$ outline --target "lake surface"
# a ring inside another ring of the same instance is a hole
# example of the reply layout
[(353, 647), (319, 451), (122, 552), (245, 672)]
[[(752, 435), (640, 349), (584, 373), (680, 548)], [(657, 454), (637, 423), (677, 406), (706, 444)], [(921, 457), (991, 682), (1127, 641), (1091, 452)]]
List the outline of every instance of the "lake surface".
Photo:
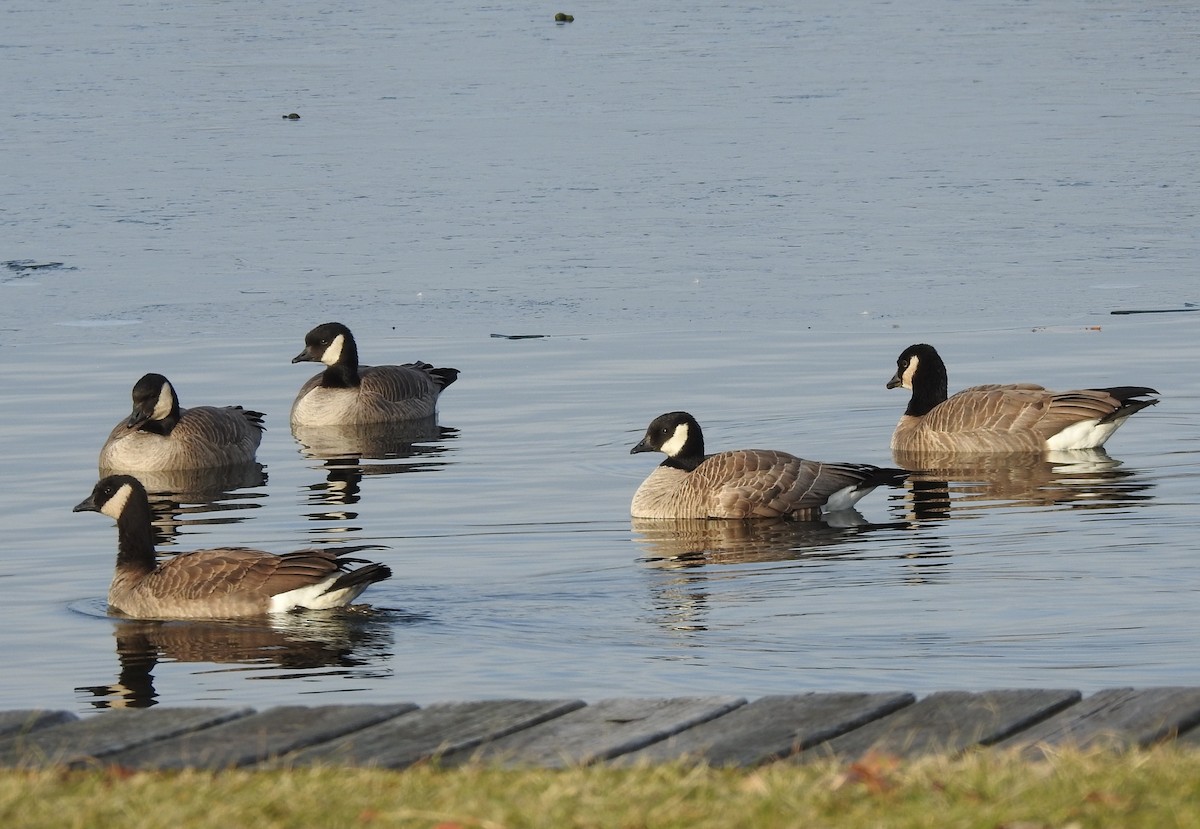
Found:
[[(419, 701), (500, 697), (791, 693), (803, 691), (1200, 684), (1195, 622), (1200, 596), (1194, 521), (1200, 501), (1200, 316), (1196, 304), (1200, 11), (1184, 4), (842, 3), (569, 7), (573, 25), (521, 5), (396, 4), (372, 0), (339, 10), (316, 4), (15, 3), (0, 12), (0, 96), (8, 119), (0, 138), (0, 377), (3, 525), (0, 706), (91, 710), (110, 705)], [(884, 387), (900, 350), (917, 340), (935, 343), (949, 364), (951, 386), (1023, 380), (1061, 387), (1149, 384), (1164, 398), (1116, 433), (1105, 456), (969, 469), (867, 497), (861, 527), (725, 522), (649, 527), (628, 517), (631, 494), (657, 460), (627, 453), (655, 414), (683, 407), (703, 423), (709, 448), (771, 447), (821, 459), (891, 464), (888, 439), (907, 398)], [(162, 553), (235, 543), (279, 552), (319, 544), (366, 545), (396, 576), (368, 590), (360, 613), (237, 624), (133, 624), (103, 613), (117, 543), (111, 520), (69, 511), (95, 484), (97, 451), (145, 371), (166, 373), (187, 405), (239, 403), (268, 413), (259, 471), (161, 504)], [(288, 431), (287, 407), (313, 366), (289, 365), (309, 327), (334, 318), (354, 329), (365, 362), (427, 361), (463, 371), (442, 399), (438, 429), (393, 437), (360, 460), (313, 457)]]

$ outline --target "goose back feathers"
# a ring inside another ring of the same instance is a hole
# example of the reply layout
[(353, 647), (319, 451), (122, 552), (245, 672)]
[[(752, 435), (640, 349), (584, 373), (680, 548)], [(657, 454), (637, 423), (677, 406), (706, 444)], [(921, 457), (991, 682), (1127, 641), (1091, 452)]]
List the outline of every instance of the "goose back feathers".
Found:
[(631, 453), (661, 451), (668, 456), (640, 485), (632, 500), (631, 513), (634, 518), (766, 518), (783, 516), (801, 519), (815, 519), (823, 513), (850, 509), (878, 485), (900, 485), (909, 473), (903, 470), (855, 463), (828, 463), (804, 459), (783, 451), (754, 449), (737, 450), (705, 455), (702, 431), (696, 419), (686, 412), (670, 412), (655, 418)]
[(105, 471), (130, 472), (154, 472), (212, 468), (252, 462), (262, 438), (264, 414), (237, 406), (181, 408), (174, 386), (162, 374), (148, 373), (138, 380), (132, 390), (132, 413), (113, 428), (100, 452), (99, 465)]
[(911, 389), (912, 397), (892, 436), (891, 447), (895, 451), (944, 453), (1019, 452), (1100, 448), (1131, 415), (1159, 401), (1146, 396), (1158, 394), (1152, 387), (1126, 386), (1054, 392), (1032, 383), (992, 384), (971, 387), (947, 397), (947, 371), (941, 356), (929, 344), (915, 344), (906, 349), (897, 359), (897, 370), (886, 387)]
[[(209, 619), (254, 616), (300, 609), (326, 609), (348, 605), (371, 584), (391, 576), (388, 566), (346, 557), (347, 551), (312, 549), (277, 555), (258, 550), (237, 547), (200, 550), (178, 555), (158, 563), (152, 541), (151, 513), (145, 489), (136, 478), (126, 475), (112, 475), (99, 480), (89, 497), (73, 508), (75, 512), (96, 511), (117, 520), (118, 548), (116, 567), (108, 594), (109, 608), (130, 617), (152, 619), (204, 618)], [(366, 565), (351, 570), (352, 563)]]
[(356, 343), (349, 329), (340, 323), (332, 322), (316, 326), (305, 336), (305, 348), (291, 362), (320, 362), (328, 366), (323, 372), (309, 379), (301, 388), (291, 408), (291, 424), (303, 426), (328, 426), (394, 422), (425, 418), (434, 415), (439, 394), (457, 379), (459, 370), (451, 368), (438, 368), (424, 362), (373, 366), (360, 365)]

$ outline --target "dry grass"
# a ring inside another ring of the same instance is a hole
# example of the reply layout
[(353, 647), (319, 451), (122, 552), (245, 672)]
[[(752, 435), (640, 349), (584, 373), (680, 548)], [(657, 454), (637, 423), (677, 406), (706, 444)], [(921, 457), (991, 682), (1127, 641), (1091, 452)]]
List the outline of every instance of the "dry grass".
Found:
[(990, 829), (1041, 829), (1045, 827), (1200, 828), (1200, 753), (1166, 747), (1147, 752), (1062, 754), (1036, 764), (995, 752), (903, 762), (887, 757), (869, 757), (853, 765), (826, 764), (802, 767), (779, 764), (751, 771), (664, 766), (629, 769), (589, 768), (560, 771), (477, 768), (450, 770), (422, 767), (400, 772), (358, 769), (157, 773), (132, 773), (120, 770), (0, 772), (0, 825), (11, 827), (147, 829), (186, 827), (420, 827), (430, 829), (468, 829), (604, 827), (631, 829), (638, 827), (751, 827), (767, 829), (774, 827), (986, 827)]

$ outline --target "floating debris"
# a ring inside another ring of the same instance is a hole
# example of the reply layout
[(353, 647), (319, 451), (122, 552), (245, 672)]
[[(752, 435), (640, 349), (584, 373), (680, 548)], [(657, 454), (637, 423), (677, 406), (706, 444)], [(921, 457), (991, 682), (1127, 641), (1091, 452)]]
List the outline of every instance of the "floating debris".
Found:
[(568, 23), (574, 21), (574, 16), (570, 14), (561, 12), (555, 14), (555, 22), (560, 23)]
[(8, 260), (3, 263), (9, 270), (20, 273), (37, 270), (51, 270), (65, 268), (64, 263), (60, 262), (54, 262), (38, 263), (33, 260)]
[(297, 113), (293, 112), (282, 116), (282, 119), (287, 120), (299, 120), (301, 116)]
[(1180, 313), (1185, 312), (1200, 311), (1200, 308), (1194, 303), (1184, 303), (1185, 307), (1179, 308), (1154, 309), (1118, 310), (1110, 311), (1111, 315), (1153, 314), (1158, 313)]
[(546, 338), (550, 335), (534, 334), (498, 334), (494, 333), (489, 336), (492, 338), (498, 338), (514, 340)]

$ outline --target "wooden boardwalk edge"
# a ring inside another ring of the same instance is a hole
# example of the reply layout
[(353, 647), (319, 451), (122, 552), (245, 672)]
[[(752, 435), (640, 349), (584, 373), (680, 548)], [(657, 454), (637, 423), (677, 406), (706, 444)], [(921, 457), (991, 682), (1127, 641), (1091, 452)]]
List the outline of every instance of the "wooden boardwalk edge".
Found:
[(905, 757), (936, 753), (951, 754), (991, 746), (1036, 758), (1068, 746), (1122, 749), (1175, 741), (1181, 746), (1200, 747), (1200, 687), (1112, 688), (1084, 697), (1078, 691), (1033, 689), (934, 693), (918, 701), (910, 693), (809, 693), (763, 697), (750, 702), (738, 697), (616, 698), (590, 703), (568, 699), (489, 700), (439, 703), (423, 707), (410, 703), (275, 707), (260, 711), (241, 707), (116, 709), (83, 719), (70, 712), (39, 710), (0, 711), (0, 767), (21, 769), (113, 766), (132, 769), (284, 768), (315, 764), (399, 768), (432, 761), (448, 766), (478, 763), (510, 766), (561, 767), (602, 763), (625, 766), (679, 761), (745, 768), (773, 761), (800, 762), (831, 758), (848, 762), (870, 751)]

